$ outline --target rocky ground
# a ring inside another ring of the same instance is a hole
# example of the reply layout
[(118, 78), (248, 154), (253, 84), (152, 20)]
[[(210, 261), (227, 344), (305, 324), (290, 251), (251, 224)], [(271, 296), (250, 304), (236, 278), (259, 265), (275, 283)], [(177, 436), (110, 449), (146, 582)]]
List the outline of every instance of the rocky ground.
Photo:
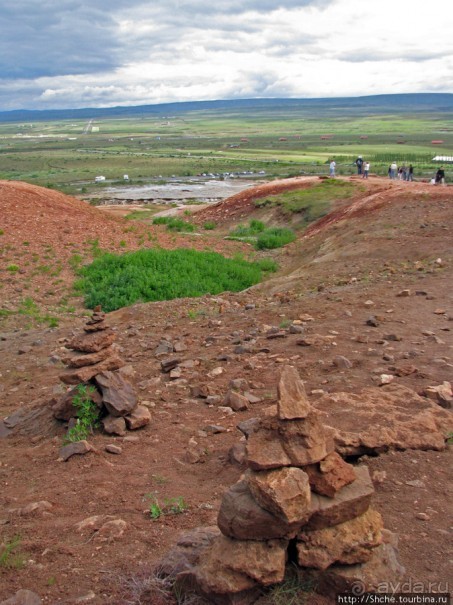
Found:
[[(452, 383), (452, 189), (371, 179), (362, 192), (308, 230), (307, 235), (275, 254), (282, 270), (273, 280), (243, 293), (137, 305), (107, 315), (141, 404), (151, 412), (151, 423), (120, 438), (98, 432), (89, 439), (94, 450), (60, 463), (58, 459), (66, 426), (51, 417), (50, 406), (67, 388), (58, 379), (63, 370), (64, 346), (86, 323), (79, 303), (73, 314), (61, 312), (59, 328), (25, 327), (22, 316), (9, 316), (0, 336), (1, 414), (10, 420), (0, 425), (0, 536), (4, 544), (18, 544), (0, 567), (0, 598), (5, 599), (23, 587), (34, 591), (47, 603), (152, 603), (139, 598), (151, 568), (184, 529), (215, 524), (223, 493), (238, 480), (245, 467), (231, 460), (230, 449), (241, 440), (237, 423), (260, 415), (275, 402), (277, 380), (283, 363), (297, 367), (312, 404), (325, 413), (325, 423), (337, 429), (337, 448), (349, 461), (369, 467), (375, 486), (374, 507), (382, 514), (385, 526), (399, 536), (400, 561), (406, 567), (405, 588), (422, 585), (427, 592), (451, 590), (453, 560), (451, 507), (452, 449), (444, 441), (453, 428), (447, 382)], [(1, 183), (2, 221), (4, 263), (22, 265), (16, 273), (3, 268), (2, 309), (12, 309), (27, 292), (48, 301), (48, 275), (31, 270), (32, 254), (43, 254), (46, 244), (62, 264), (55, 302), (73, 276), (67, 262), (72, 253), (68, 237), (79, 252), (84, 241), (97, 236), (103, 246), (126, 239), (139, 245), (139, 231), (126, 232), (127, 224), (63, 196), (24, 185)], [(253, 209), (247, 196), (242, 207), (236, 195), (227, 214), (228, 203), (202, 211), (219, 222), (242, 219)], [(149, 504), (182, 498), (184, 511), (152, 518)], [(243, 410), (234, 410), (229, 399), (231, 380), (248, 402)], [(163, 371), (168, 360), (178, 360), (173, 373)], [(117, 445), (119, 454), (106, 451), (107, 445)], [(329, 602), (310, 595), (307, 602)], [(219, 241), (219, 250), (236, 243)]]

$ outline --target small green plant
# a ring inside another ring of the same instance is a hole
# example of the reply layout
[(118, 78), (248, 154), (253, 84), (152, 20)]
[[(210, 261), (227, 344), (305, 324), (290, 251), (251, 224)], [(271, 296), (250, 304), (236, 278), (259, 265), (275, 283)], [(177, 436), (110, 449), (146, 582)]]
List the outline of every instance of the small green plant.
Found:
[(175, 515), (184, 513), (188, 510), (188, 506), (182, 497), (169, 498), (165, 498), (162, 505), (159, 502), (156, 493), (149, 493), (144, 496), (149, 500), (149, 512), (152, 519), (155, 520), (159, 519), (163, 515)]
[(214, 230), (216, 227), (216, 223), (213, 221), (207, 221), (203, 224), (203, 228), (206, 230)]
[(68, 443), (80, 441), (86, 439), (91, 432), (98, 426), (99, 412), (96, 405), (92, 400), (92, 396), (95, 391), (94, 387), (80, 384), (75, 389), (76, 393), (72, 398), (72, 403), (77, 411), (77, 420), (75, 426), (69, 429), (65, 437), (65, 442)]
[(15, 265), (16, 264), (12, 264), (7, 267), (7, 271), (14, 273), (19, 271), (19, 266)]
[(447, 434), (446, 440), (447, 444), (452, 445), (453, 443), (453, 432), (451, 432)]
[(9, 568), (20, 569), (24, 564), (24, 557), (17, 550), (19, 546), (21, 541), (21, 536), (17, 535), (10, 540), (4, 542), (0, 544), (0, 567)]
[(4, 230), (2, 229), (0, 229), (0, 235), (4, 235)]
[(125, 248), (126, 246), (126, 242), (125, 240), (121, 240), (119, 243), (119, 246)]

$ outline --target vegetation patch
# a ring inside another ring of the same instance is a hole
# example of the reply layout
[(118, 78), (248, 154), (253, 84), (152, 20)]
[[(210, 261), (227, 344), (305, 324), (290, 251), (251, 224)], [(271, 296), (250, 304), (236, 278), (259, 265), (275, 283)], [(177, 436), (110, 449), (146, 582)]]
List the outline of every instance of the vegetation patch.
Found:
[(229, 238), (250, 241), (258, 250), (273, 249), (281, 247), (295, 240), (296, 236), (294, 232), (288, 228), (272, 227), (266, 228), (263, 222), (256, 220), (251, 220), (248, 226), (244, 225), (240, 225), (231, 232)]
[(158, 225), (166, 225), (167, 229), (171, 231), (184, 232), (192, 232), (195, 230), (195, 226), (192, 224), (179, 218), (173, 217), (157, 217), (153, 219), (153, 224)]
[(306, 189), (291, 191), (261, 199), (255, 201), (255, 206), (259, 208), (268, 206), (279, 207), (285, 212), (289, 214), (293, 214), (298, 213), (303, 215), (303, 223), (308, 224), (317, 220), (330, 212), (333, 202), (351, 197), (355, 189), (354, 184), (346, 181), (327, 179)]
[(228, 259), (217, 253), (211, 252), (202, 252), (190, 249), (162, 250), (147, 249), (126, 253), (122, 255), (105, 254), (93, 261), (93, 263), (80, 269), (81, 279), (76, 282), (75, 288), (85, 296), (85, 304), (89, 309), (101, 304), (106, 313), (138, 302), (146, 302), (186, 297), (197, 297), (207, 294), (215, 295), (227, 291), (240, 291), (261, 281), (265, 272), (277, 270), (274, 262), (248, 262), (240, 258)]
[(92, 396), (96, 389), (92, 386), (88, 386), (80, 383), (76, 388), (76, 394), (72, 399), (72, 403), (77, 412), (77, 420), (75, 425), (69, 429), (65, 437), (65, 443), (69, 443), (84, 440), (88, 437), (99, 424), (99, 411), (96, 405), (92, 400)]

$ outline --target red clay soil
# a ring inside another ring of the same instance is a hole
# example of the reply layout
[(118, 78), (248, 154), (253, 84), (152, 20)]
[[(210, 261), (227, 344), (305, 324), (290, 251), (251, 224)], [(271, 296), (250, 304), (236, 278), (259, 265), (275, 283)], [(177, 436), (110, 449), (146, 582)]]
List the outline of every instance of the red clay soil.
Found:
[[(23, 408), (34, 420), (18, 421), (18, 432), (0, 439), (0, 543), (12, 543), (17, 536), (18, 545), (0, 570), (0, 602), (24, 587), (39, 593), (45, 605), (158, 605), (175, 603), (145, 596), (150, 569), (185, 529), (215, 524), (223, 492), (239, 479), (244, 469), (228, 461), (230, 447), (242, 437), (235, 425), (244, 420), (262, 415), (276, 397), (276, 384), (282, 362), (297, 367), (314, 406), (320, 391), (357, 393), (365, 387), (377, 387), (381, 374), (394, 374), (394, 382), (420, 393), (427, 387), (452, 380), (453, 360), (453, 189), (369, 179), (361, 199), (354, 198), (347, 209), (324, 219), (290, 246), (272, 253), (283, 268), (272, 281), (242, 293), (136, 305), (108, 314), (140, 402), (151, 410), (151, 424), (122, 438), (97, 432), (90, 440), (96, 451), (57, 462), (66, 426), (51, 419), (50, 406), (66, 389), (60, 381), (62, 346), (74, 333), (82, 330), (86, 318), (62, 312), (59, 328), (25, 327), (17, 315), (0, 332), (0, 417), (6, 417)], [(99, 238), (99, 247), (120, 251), (123, 239), (131, 249), (139, 246), (140, 224), (135, 231), (125, 231), (132, 223), (112, 218), (64, 195), (22, 184), (2, 182), (0, 186), (2, 261), (2, 308), (14, 308), (24, 296), (45, 297), (47, 289), (59, 290), (54, 299), (65, 296), (74, 274), (67, 265), (72, 254), (85, 252), (89, 239)], [(376, 477), (374, 507), (382, 514), (385, 526), (400, 536), (400, 560), (406, 569), (404, 589), (423, 586), (426, 592), (451, 592), (453, 569), (451, 502), (453, 472), (452, 445), (440, 451), (399, 450), (360, 460)], [(249, 390), (258, 400), (248, 410), (231, 414), (222, 406), (231, 379), (245, 378)], [(172, 380), (161, 369), (161, 361), (175, 356), (156, 357), (155, 351), (161, 340), (184, 343), (178, 357), (186, 361), (180, 379)], [(159, 499), (183, 497), (188, 511), (151, 520), (148, 503), (153, 496)], [(104, 521), (122, 519), (126, 524), (122, 537), (103, 537), (95, 528), (79, 531), (77, 524), (96, 515)], [(231, 213), (252, 207), (250, 190), (205, 212)], [(151, 230), (162, 245), (206, 244), (206, 238), (174, 238), (160, 228)], [(312, 346), (300, 346), (301, 335), (288, 330), (294, 320), (303, 322), (304, 335), (312, 339)], [(193, 465), (185, 457), (190, 442), (197, 442), (202, 457)], [(55, 278), (36, 270), (36, 264), (63, 268)], [(306, 604), (329, 605), (334, 602), (309, 594)], [(123, 453), (115, 456), (104, 450), (109, 443), (120, 446)], [(196, 396), (200, 386), (215, 398), (209, 401)], [(334, 362), (339, 355), (351, 362), (345, 366)], [(208, 425), (222, 426), (225, 432), (213, 433)], [(13, 262), (21, 268), (15, 273), (6, 269)], [(23, 508), (42, 501), (41, 508)], [(268, 336), (271, 326), (280, 337)], [(374, 315), (377, 326), (366, 323)]]

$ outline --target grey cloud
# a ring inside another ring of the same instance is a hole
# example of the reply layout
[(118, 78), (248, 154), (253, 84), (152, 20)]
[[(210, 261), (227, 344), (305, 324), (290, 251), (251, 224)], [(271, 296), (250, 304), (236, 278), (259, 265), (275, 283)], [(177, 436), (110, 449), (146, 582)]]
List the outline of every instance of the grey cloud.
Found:
[(337, 53), (334, 58), (343, 61), (351, 63), (394, 61), (424, 62), (445, 57), (445, 52), (428, 51), (424, 52), (413, 50), (405, 50), (401, 52), (379, 51), (364, 49), (358, 49), (352, 52)]

